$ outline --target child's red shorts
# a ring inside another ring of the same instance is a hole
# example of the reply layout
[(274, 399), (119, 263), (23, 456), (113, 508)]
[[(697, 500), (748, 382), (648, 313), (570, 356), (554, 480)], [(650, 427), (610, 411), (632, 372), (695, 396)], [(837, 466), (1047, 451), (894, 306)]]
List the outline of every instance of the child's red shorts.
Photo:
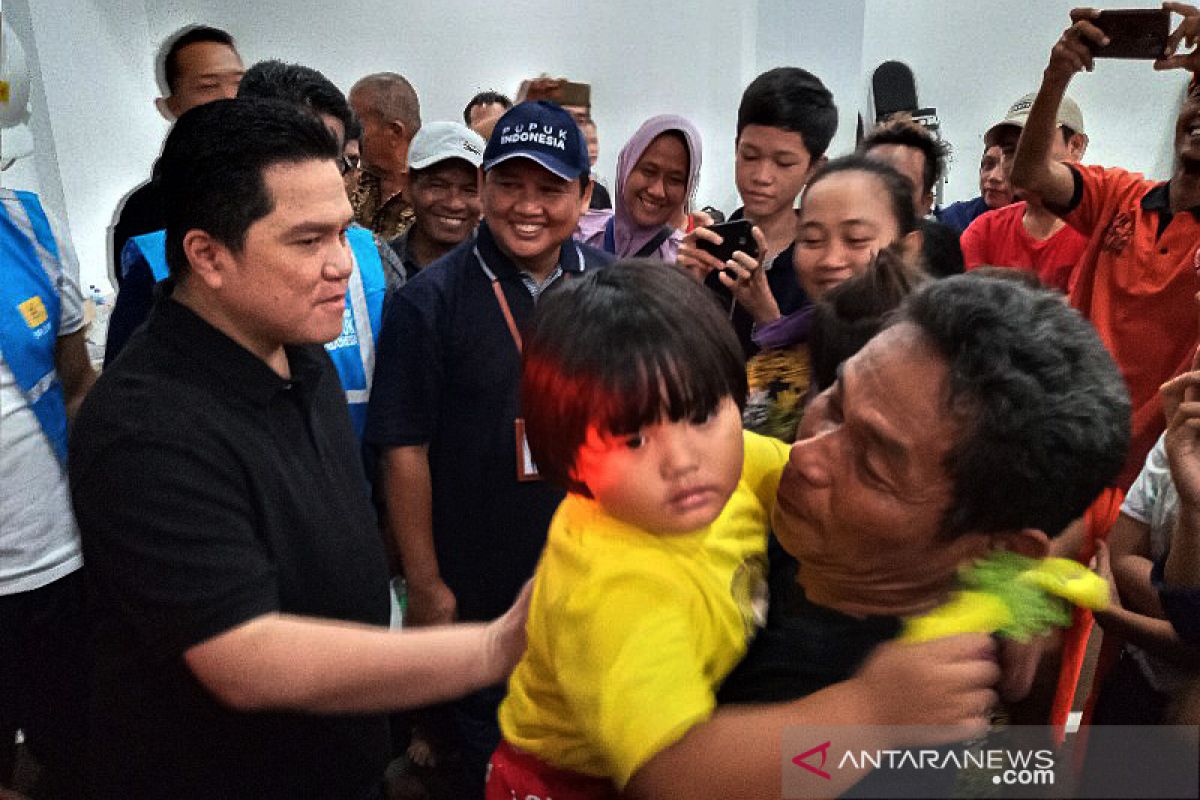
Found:
[(609, 780), (554, 767), (527, 753), (523, 752), (502, 740), (489, 761), (485, 800), (615, 800), (619, 796), (613, 783)]

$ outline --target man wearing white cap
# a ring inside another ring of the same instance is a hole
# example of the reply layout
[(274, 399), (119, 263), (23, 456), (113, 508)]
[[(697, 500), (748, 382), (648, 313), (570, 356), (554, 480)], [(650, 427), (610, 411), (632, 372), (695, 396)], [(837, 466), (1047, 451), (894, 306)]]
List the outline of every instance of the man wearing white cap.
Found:
[[(1067, 291), (1070, 278), (1087, 244), (1086, 238), (1046, 208), (1035, 192), (1018, 191), (1019, 202), (985, 213), (972, 222), (959, 239), (967, 270), (986, 265), (1019, 269), (1036, 274), (1044, 285)], [(1057, 162), (1079, 163), (1088, 145), (1082, 112), (1070, 97), (1064, 95), (1056, 113), (1057, 135), (1051, 139), (1049, 156)], [(1031, 92), (1013, 103), (1005, 117), (985, 133), (985, 144), (987, 148), (999, 147), (1003, 154), (1003, 165), (1006, 181), (1011, 170), (1014, 156), (1036, 94)]]
[[(482, 155), (485, 145), (484, 138), (457, 122), (431, 122), (422, 127), (412, 139), (408, 153), (409, 195), (415, 216), (412, 228), (389, 242), (403, 264), (404, 280), (411, 279), (419, 270), (448, 252), (473, 234), (481, 216), (480, 192)], [(389, 285), (402, 283), (398, 276), (388, 274)]]

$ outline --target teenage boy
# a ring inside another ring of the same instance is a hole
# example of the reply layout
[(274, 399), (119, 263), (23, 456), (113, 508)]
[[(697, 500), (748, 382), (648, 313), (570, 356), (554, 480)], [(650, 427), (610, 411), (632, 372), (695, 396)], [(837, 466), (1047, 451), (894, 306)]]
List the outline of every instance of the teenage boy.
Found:
[[(571, 237), (592, 190), (586, 140), (569, 113), (551, 102), (520, 103), (502, 116), (483, 154), (482, 222), (476, 235), (421, 272), (392, 299), (382, 330), (366, 439), (382, 452), (382, 488), (387, 507), (387, 521), (401, 558), (408, 589), (408, 625), (427, 625), (486, 618), (494, 607), (506, 608), (532, 573), (562, 491), (536, 479), (536, 466), (526, 457), (519, 408), (522, 339), (540, 295), (557, 284), (612, 260), (606, 253), (574, 242)], [(472, 796), (483, 796), (483, 768), (499, 740), (496, 712), (502, 690), (470, 697), (457, 707), (462, 748), (473, 783)]]
[[(837, 129), (837, 111), (832, 95), (817, 76), (796, 67), (779, 67), (759, 75), (746, 89), (739, 104), (736, 133), (735, 182), (743, 204), (729, 219), (746, 218), (760, 228), (766, 240), (767, 251), (763, 261), (769, 285), (783, 316), (797, 310), (805, 298), (792, 269), (792, 253), (796, 232), (795, 202), (813, 171), (825, 161), (825, 153)], [(719, 262), (695, 247), (694, 238), (684, 241), (678, 259), (682, 266), (709, 268), (705, 283), (720, 297), (728, 312), (747, 359), (759, 349), (751, 342), (752, 316), (737, 304), (729, 290), (718, 279)]]
[[(1121, 169), (1065, 163), (1054, 159), (1053, 141), (1058, 137), (1057, 111), (1076, 72), (1093, 67), (1093, 50), (1108, 41), (1093, 21), (1098, 11), (1078, 8), (1071, 12), (1072, 23), (1055, 45), (1019, 142), (1011, 177), (1014, 185), (1041, 198), (1043, 203), (1089, 240), (1071, 282), (1070, 302), (1094, 324), (1122, 370), (1133, 402), (1133, 436), (1128, 456), (1117, 485), (1128, 489), (1165, 424), (1157, 391), (1162, 383), (1187, 369), (1196, 347), (1195, 306), (1200, 204), (1200, 87), (1194, 77), (1175, 125), (1175, 169), (1169, 182), (1155, 182)], [(1170, 54), (1183, 39), (1193, 42), (1200, 33), (1200, 10), (1180, 3), (1166, 4), (1185, 19), (1171, 36)], [(1200, 69), (1200, 50), (1166, 56), (1155, 63), (1156, 68)]]

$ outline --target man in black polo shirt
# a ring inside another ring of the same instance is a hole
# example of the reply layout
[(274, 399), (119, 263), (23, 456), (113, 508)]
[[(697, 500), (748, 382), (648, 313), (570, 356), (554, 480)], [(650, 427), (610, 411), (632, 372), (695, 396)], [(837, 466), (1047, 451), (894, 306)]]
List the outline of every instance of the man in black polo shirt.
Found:
[[(398, 547), (408, 588), (408, 623), (420, 625), (487, 619), (508, 606), (534, 569), (552, 515), (564, 493), (521, 473), (519, 387), (521, 368), (521, 330), (530, 322), (538, 296), (574, 275), (607, 263), (612, 257), (571, 240), (581, 209), (586, 207), (591, 189), (586, 142), (572, 117), (557, 105), (541, 100), (517, 105), (500, 118), (484, 152), (483, 221), (477, 234), (417, 274), (393, 299), (382, 327), (366, 439), (383, 452), (383, 486), (390, 528)], [(464, 727), (470, 731), (464, 744), (482, 796), (483, 768), (500, 738), (494, 712), (503, 692), (473, 698), (459, 713)]]
[(352, 216), (337, 167), (338, 147), (332, 135), (312, 116), (284, 104), (242, 99), (217, 101), (183, 115), (168, 138), (160, 164), (167, 216), (168, 297), (164, 297), (80, 412), (71, 443), (70, 479), (96, 606), (96, 689), (90, 716), (96, 735), (89, 765), (91, 792), (96, 797), (378, 798), (390, 749), (386, 710), (444, 700), (502, 680), (523, 647), (521, 609), (492, 624), (390, 634), (386, 568), (344, 397), (332, 363), (320, 344), (339, 335), (351, 262), (344, 235)]

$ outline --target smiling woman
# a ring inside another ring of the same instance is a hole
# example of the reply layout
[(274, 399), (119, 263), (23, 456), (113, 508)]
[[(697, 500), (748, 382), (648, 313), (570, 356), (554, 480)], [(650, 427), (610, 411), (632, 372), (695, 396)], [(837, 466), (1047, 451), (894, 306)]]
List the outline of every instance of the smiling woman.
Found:
[(577, 239), (621, 257), (655, 257), (674, 263), (682, 235), (671, 223), (682, 216), (695, 193), (701, 165), (702, 147), (700, 134), (688, 120), (674, 115), (662, 115), (646, 120), (620, 152), (613, 210), (589, 210), (580, 220), (576, 235)]

